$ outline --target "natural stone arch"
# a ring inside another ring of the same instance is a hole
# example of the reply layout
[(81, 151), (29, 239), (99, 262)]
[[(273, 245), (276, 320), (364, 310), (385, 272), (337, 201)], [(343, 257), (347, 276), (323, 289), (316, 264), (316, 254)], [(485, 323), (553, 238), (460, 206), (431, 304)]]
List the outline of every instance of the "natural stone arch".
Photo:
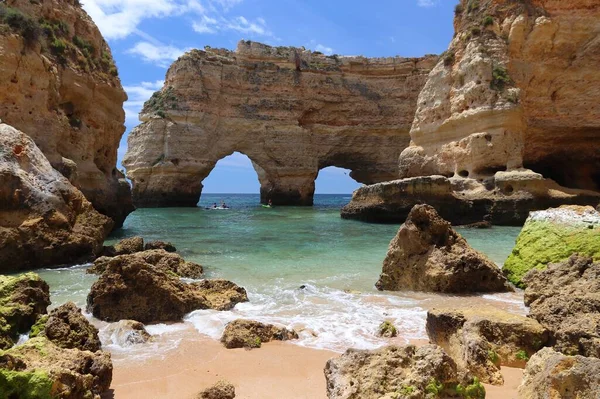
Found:
[[(236, 52), (208, 48), (204, 51), (193, 50), (176, 61), (168, 71), (165, 86), (146, 103), (140, 119), (144, 122), (129, 135), (129, 148), (124, 161), (128, 176), (133, 181), (134, 203), (141, 207), (164, 206), (196, 206), (202, 187), (201, 182), (220, 159), (236, 151), (245, 154), (254, 162), (261, 185), (261, 202), (272, 200), (275, 205), (312, 205), (316, 178), (320, 169), (329, 166), (337, 166), (352, 170), (352, 177), (360, 183), (371, 184), (397, 178), (397, 158), (409, 142), (409, 130), (417, 104), (416, 99), (438, 57), (369, 59), (362, 57), (330, 57), (296, 48), (266, 46), (261, 44), (241, 41)], [(297, 69), (297, 57), (302, 61)]]

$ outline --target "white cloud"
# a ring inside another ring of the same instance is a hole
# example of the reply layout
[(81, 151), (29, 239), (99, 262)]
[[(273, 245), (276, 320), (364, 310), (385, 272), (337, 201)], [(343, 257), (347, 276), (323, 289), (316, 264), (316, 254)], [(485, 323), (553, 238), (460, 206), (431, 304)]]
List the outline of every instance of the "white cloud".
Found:
[(436, 6), (439, 2), (439, 0), (417, 0), (417, 5), (420, 7), (431, 7)]
[(329, 55), (333, 54), (333, 48), (325, 46), (321, 44), (317, 44), (315, 48), (315, 50), (323, 53), (327, 55)]
[(159, 43), (152, 43), (143, 41), (136, 43), (134, 47), (128, 50), (127, 53), (141, 56), (144, 61), (150, 63), (166, 68), (175, 60), (184, 53), (190, 50), (189, 48), (185, 49), (167, 45), (163, 45)]
[(126, 125), (129, 129), (139, 124), (138, 116), (144, 104), (152, 95), (156, 91), (160, 90), (165, 83), (161, 79), (154, 82), (142, 82), (136, 85), (123, 86), (128, 96), (128, 100), (124, 105), (126, 116)]
[(198, 33), (204, 33), (213, 34), (224, 31), (234, 31), (245, 34), (259, 36), (272, 36), (272, 33), (268, 29), (266, 22), (263, 18), (258, 18), (252, 21), (242, 16), (227, 18), (220, 16), (215, 16), (201, 15), (198, 20), (194, 21), (192, 27)]

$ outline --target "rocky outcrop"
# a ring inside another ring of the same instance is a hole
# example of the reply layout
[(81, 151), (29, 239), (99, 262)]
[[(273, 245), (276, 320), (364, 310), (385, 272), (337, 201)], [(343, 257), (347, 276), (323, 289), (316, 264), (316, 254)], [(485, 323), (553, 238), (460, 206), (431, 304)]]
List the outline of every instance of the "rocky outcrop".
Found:
[(11, 398), (87, 398), (100, 399), (100, 395), (109, 389), (112, 379), (112, 365), (110, 354), (99, 351), (94, 353), (75, 349), (67, 349), (61, 348), (44, 337), (36, 337), (22, 345), (14, 347), (6, 351), (0, 351), (0, 384), (2, 397)]
[(397, 336), (397, 330), (395, 326), (389, 321), (384, 321), (378, 328), (377, 335), (381, 337), (388, 338), (392, 338)]
[(160, 249), (164, 250), (168, 252), (176, 252), (176, 248), (172, 243), (168, 242), (161, 241), (155, 240), (157, 241), (151, 241), (146, 243), (144, 247), (145, 250), (149, 250)]
[(47, 308), (50, 304), (49, 291), (49, 285), (37, 275), (32, 273), (28, 273), (18, 277), (0, 276), (0, 350), (12, 347), (15, 343), (19, 334), (23, 334), (27, 333), (40, 317), (46, 313)]
[(294, 339), (298, 339), (298, 335), (295, 331), (269, 324), (265, 324), (255, 321), (238, 319), (227, 324), (220, 340), (227, 349), (240, 348), (260, 348), (263, 343), (269, 342), (275, 340), (284, 341)]
[(196, 399), (235, 399), (235, 387), (230, 383), (226, 381), (219, 381), (213, 386), (201, 392), (197, 395)]
[(61, 348), (72, 349), (95, 352), (101, 349), (101, 343), (98, 334), (98, 329), (91, 324), (82, 314), (80, 309), (73, 302), (68, 302), (53, 310), (47, 315), (43, 317), (33, 326), (30, 337), (43, 336)]
[(525, 276), (524, 281), (527, 285), (525, 292), (525, 304), (530, 307), (530, 317), (538, 321), (550, 331), (551, 345), (557, 350), (569, 355), (580, 354), (586, 356), (600, 357), (600, 262), (593, 263), (592, 258), (574, 256), (561, 263), (548, 265), (547, 270), (532, 270)]
[(435, 309), (428, 311), (426, 329), (431, 342), (440, 346), (455, 360), (460, 367), (468, 369), (483, 382), (501, 386), (505, 381), (500, 371), (500, 366), (517, 367), (524, 368), (529, 358), (546, 344), (548, 340), (548, 331), (533, 319), (516, 315), (494, 308)]
[[(485, 398), (485, 390), (478, 381), (473, 381), (461, 376), (454, 361), (438, 345), (427, 345), (422, 347), (408, 346), (404, 347), (390, 346), (372, 351), (349, 349), (341, 357), (328, 360), (324, 370), (327, 383), (328, 399), (372, 399), (404, 397), (416, 398), (445, 397), (449, 394), (455, 395), (467, 389), (472, 393), (472, 398)], [(466, 385), (463, 380), (469, 381)]]
[(135, 320), (144, 323), (154, 323), (164, 321), (180, 321), (184, 315), (198, 309), (206, 309), (229, 310), (237, 304), (248, 300), (245, 290), (230, 282), (222, 280), (207, 280), (200, 283), (187, 284), (180, 281), (179, 277), (164, 272), (138, 258), (128, 262), (111, 261), (98, 280), (92, 287), (87, 299), (88, 305), (88, 311), (101, 320), (113, 322), (126, 319)]
[(110, 324), (104, 332), (106, 336), (106, 343), (123, 347), (146, 343), (152, 339), (151, 335), (147, 331), (142, 323), (132, 320), (122, 320), (117, 323)]
[(29, 135), (43, 152), (54, 168), (58, 170), (78, 188), (98, 211), (112, 218), (115, 227), (119, 227), (129, 212), (133, 211), (129, 186), (121, 172), (116, 168), (117, 150), (121, 137), (125, 130), (123, 103), (126, 99), (110, 50), (96, 26), (77, 0), (6, 0), (0, 7), (0, 116), (4, 121)]
[(15, 271), (63, 264), (89, 258), (100, 251), (104, 238), (110, 230), (113, 224), (110, 219), (96, 212), (80, 191), (73, 187), (70, 182), (53, 168), (40, 150), (28, 136), (8, 125), (0, 124), (0, 201), (2, 205), (0, 212), (0, 272)]
[[(444, 202), (444, 197), (457, 204), (460, 214), (476, 207), (478, 220), (487, 215), (493, 223), (519, 225), (530, 211), (565, 204), (598, 205), (593, 193), (600, 191), (600, 155), (596, 149), (600, 143), (600, 110), (595, 106), (600, 80), (596, 71), (600, 53), (597, 39), (600, 29), (595, 22), (600, 16), (600, 7), (589, 0), (532, 0), (520, 1), (496, 0), (484, 1), (462, 0), (456, 8), (455, 35), (449, 47), (432, 71), (418, 99), (418, 104), (411, 130), (411, 145), (399, 156), (399, 179), (440, 175), (450, 179), (440, 184), (430, 184), (426, 179), (391, 183), (399, 187), (363, 188), (344, 212), (346, 217), (377, 221), (400, 220), (415, 203)], [(520, 191), (511, 183), (505, 185), (497, 181), (506, 179), (504, 173), (531, 170), (547, 179), (528, 177), (519, 181)], [(470, 223), (473, 217), (463, 218), (459, 214), (455, 224)], [(399, 199), (398, 192), (409, 196)], [(488, 209), (478, 211), (480, 205)]]
[(528, 399), (567, 398), (590, 399), (597, 399), (600, 391), (600, 359), (580, 356), (568, 356), (545, 347), (530, 359), (525, 370), (523, 380), (518, 390), (518, 398)]
[(343, 218), (379, 223), (401, 223), (405, 221), (414, 204), (428, 204), (434, 207), (442, 217), (455, 225), (467, 225), (481, 222), (497, 225), (523, 225), (531, 210), (541, 210), (562, 205), (566, 203), (584, 205), (596, 204), (600, 199), (600, 194), (596, 192), (565, 188), (537, 173), (527, 170), (518, 170), (509, 172), (498, 172), (493, 176), (482, 180), (466, 179), (460, 177), (428, 176), (401, 179), (362, 187), (354, 192), (351, 202), (343, 208), (341, 214)]
[(478, 292), (504, 292), (512, 290), (499, 268), (486, 257), (469, 246), (465, 239), (452, 229), (450, 223), (441, 218), (432, 206), (426, 205), (417, 205), (412, 210), (390, 245), (383, 267), (382, 273), (376, 286), (379, 290), (408, 290), (453, 293)]
[(202, 277), (203, 271), (203, 266), (194, 263), (186, 261), (179, 255), (175, 253), (170, 253), (158, 248), (157, 250), (148, 250), (140, 252), (136, 252), (126, 255), (121, 255), (114, 257), (101, 257), (95, 260), (93, 264), (86, 272), (90, 274), (102, 274), (108, 268), (110, 264), (123, 265), (134, 262), (142, 262), (151, 265), (156, 269), (168, 274), (179, 277), (198, 279)]
[(534, 269), (544, 269), (548, 263), (564, 261), (576, 253), (592, 257), (596, 260), (600, 260), (600, 213), (592, 207), (563, 206), (562, 207), (531, 213), (517, 239), (516, 244), (511, 254), (506, 261), (503, 269), (510, 281), (519, 286), (524, 286), (523, 278), (528, 271)]
[(120, 255), (125, 255), (140, 252), (144, 250), (144, 241), (142, 237), (136, 236), (134, 237), (126, 238), (121, 240), (113, 245), (103, 247), (102, 256), (112, 257)]
[(130, 134), (128, 152), (124, 161), (128, 176), (133, 182), (134, 201), (137, 206), (196, 206), (202, 190), (202, 183), (220, 159), (236, 151), (245, 154), (252, 160), (261, 185), (261, 200), (266, 203), (269, 199), (276, 205), (312, 205), (315, 180), (321, 168), (336, 166), (352, 170), (351, 176), (359, 182), (370, 184), (397, 178), (397, 157), (409, 143), (408, 133), (416, 107), (416, 98), (425, 83), (427, 75), (437, 60), (437, 55), (418, 58), (376, 58), (327, 56), (301, 48), (269, 46), (254, 42), (240, 41), (235, 51), (208, 48), (188, 52), (177, 60), (167, 73), (164, 87), (147, 102), (140, 116), (143, 123)]

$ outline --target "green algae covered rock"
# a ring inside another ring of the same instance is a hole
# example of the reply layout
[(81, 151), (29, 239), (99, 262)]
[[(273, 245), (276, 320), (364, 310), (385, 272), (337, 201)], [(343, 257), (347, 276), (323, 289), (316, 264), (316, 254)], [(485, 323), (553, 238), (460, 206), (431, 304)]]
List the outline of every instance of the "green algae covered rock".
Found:
[(595, 261), (600, 260), (600, 213), (590, 206), (563, 206), (531, 213), (517, 239), (516, 245), (504, 265), (503, 271), (509, 280), (518, 287), (524, 288), (523, 278), (528, 271), (532, 269), (544, 270), (549, 263), (557, 263), (565, 260), (575, 253), (592, 257)]
[(47, 307), (50, 305), (49, 292), (49, 286), (39, 276), (33, 273), (29, 273), (14, 277), (0, 275), (0, 349), (6, 349), (12, 347), (19, 334), (26, 333), (46, 311)]

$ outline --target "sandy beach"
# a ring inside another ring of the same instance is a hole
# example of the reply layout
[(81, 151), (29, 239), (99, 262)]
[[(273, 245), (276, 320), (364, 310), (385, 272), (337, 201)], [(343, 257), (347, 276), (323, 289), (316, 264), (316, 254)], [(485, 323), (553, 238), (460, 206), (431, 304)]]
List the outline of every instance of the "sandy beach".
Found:
[[(286, 342), (273, 342), (264, 344), (260, 349), (249, 350), (241, 349), (226, 350), (219, 342), (190, 331), (183, 334), (183, 339), (178, 348), (167, 353), (145, 361), (132, 360), (123, 355), (115, 355), (113, 381), (110, 392), (103, 396), (104, 399), (155, 399), (162, 398), (189, 399), (194, 398), (197, 393), (223, 379), (235, 384), (236, 398), (247, 399), (326, 399), (326, 383), (323, 370), (327, 360), (341, 354), (329, 351), (306, 348)], [(486, 385), (487, 399), (512, 399), (517, 397), (517, 388), (522, 378), (522, 369), (502, 368), (506, 382), (504, 386), (498, 387)], [(390, 343), (403, 344), (401, 339), (394, 339)], [(414, 341), (415, 345), (428, 343), (424, 341)]]

